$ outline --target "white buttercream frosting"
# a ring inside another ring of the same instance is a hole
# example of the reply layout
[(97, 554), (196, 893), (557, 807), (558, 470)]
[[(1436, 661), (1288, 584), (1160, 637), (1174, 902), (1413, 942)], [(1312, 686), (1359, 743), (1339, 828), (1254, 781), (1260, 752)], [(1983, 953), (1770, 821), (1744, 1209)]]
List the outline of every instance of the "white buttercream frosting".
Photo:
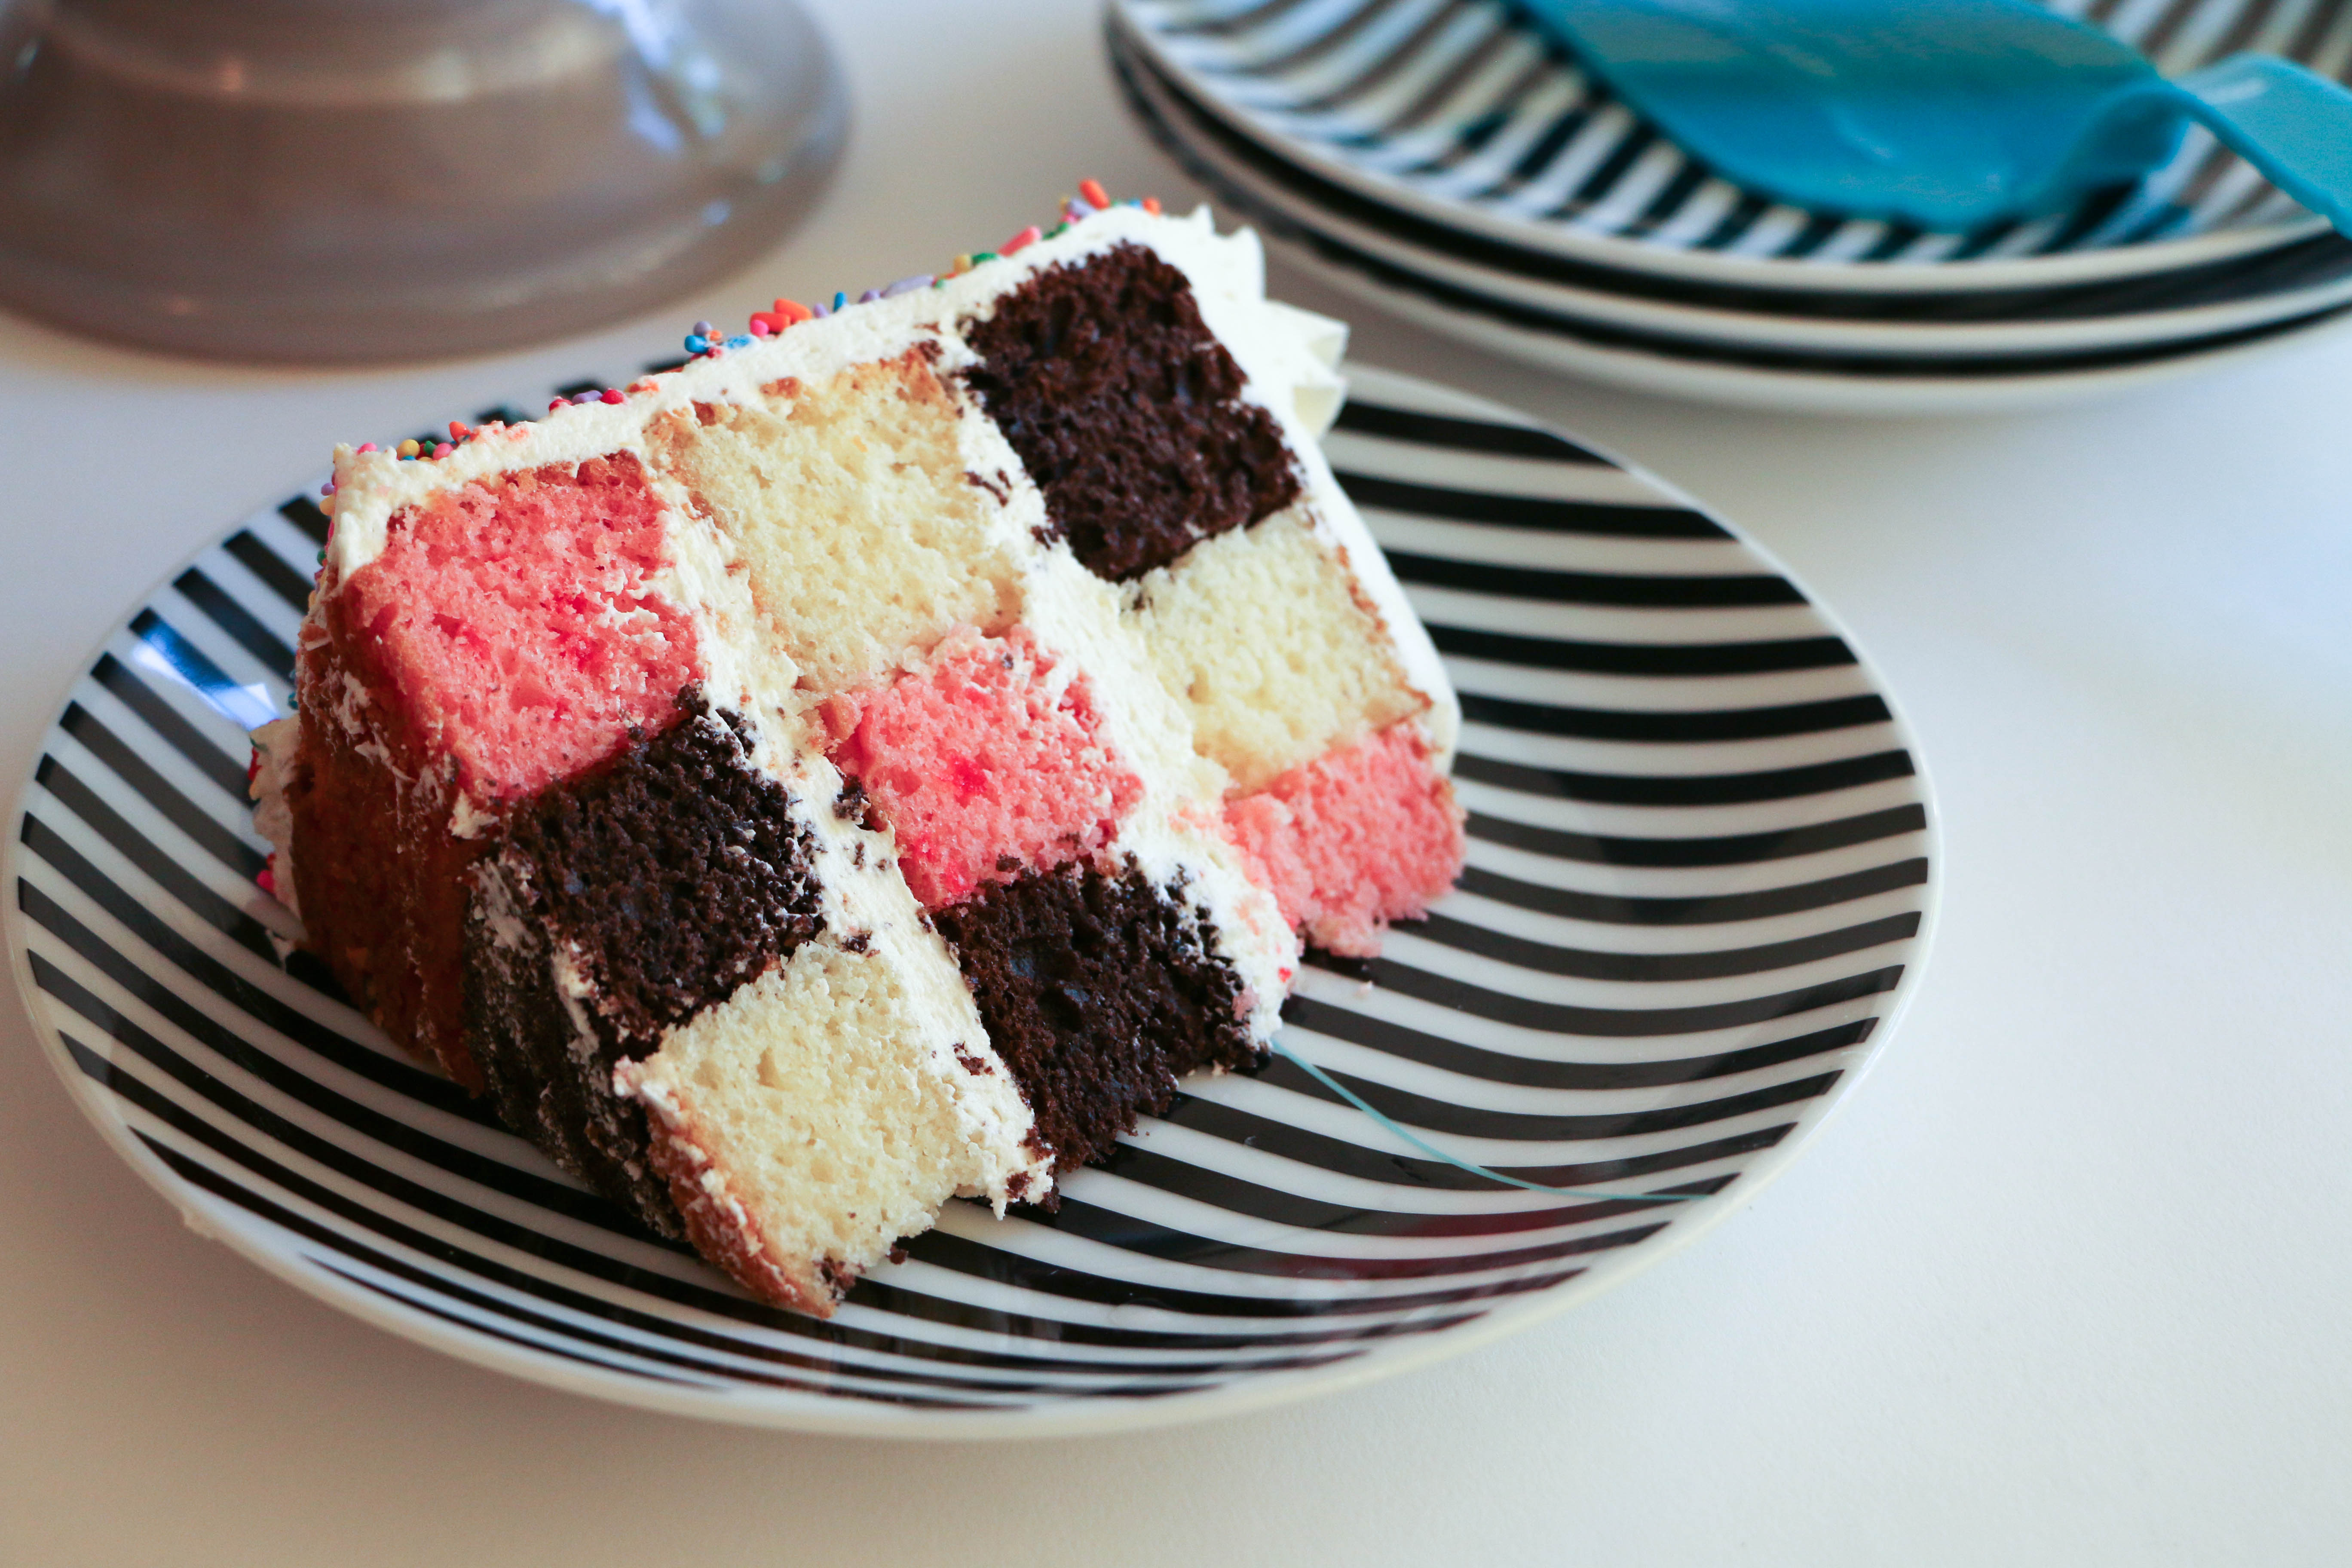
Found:
[(251, 732), (255, 768), (248, 784), (248, 796), (255, 801), (254, 822), (256, 831), (272, 846), (269, 862), (274, 896), (290, 912), (299, 917), (294, 870), (294, 821), (285, 794), (299, 745), (299, 720), (289, 716), (262, 726)]
[[(1033, 1122), (986, 1039), (953, 959), (888, 863), (892, 842), (829, 809), (844, 781), (830, 761), (806, 744), (792, 662), (754, 633), (759, 620), (732, 542), (655, 462), (649, 435), (656, 421), (707, 405), (757, 405), (779, 382), (820, 385), (848, 367), (928, 348), (944, 376), (976, 362), (961, 328), (1038, 272), (1129, 242), (1144, 245), (1187, 277), (1205, 326), (1225, 345), (1244, 376), (1243, 397), (1266, 410), (1297, 462), (1305, 509), (1319, 536), (1344, 551), (1364, 596), (1385, 622), (1408, 680), (1430, 700), (1422, 721), (1444, 765), (1451, 763), (1459, 710), (1436, 654), (1316, 443), (1342, 406), (1344, 323), (1265, 299), (1263, 255), (1255, 233), (1218, 234), (1205, 207), (1178, 218), (1116, 205), (956, 278), (853, 307), (632, 384), (618, 403), (568, 404), (529, 424), (488, 426), (439, 460), (401, 460), (389, 452), (336, 452), (333, 525), (320, 593), (331, 595), (383, 552), (394, 519), (433, 496), (520, 470), (629, 454), (640, 462), (664, 510), (669, 558), (652, 587), (695, 620), (709, 700), (752, 719), (752, 761), (792, 791), (813, 838), (830, 931), (864, 933), (911, 977), (928, 1037), (984, 1053), (992, 1070), (971, 1075), (958, 1110), (979, 1145), (1002, 1151), (986, 1194), (1001, 1209), (1013, 1177), (1025, 1175), (1035, 1196), (1048, 1173), (1024, 1142)], [(1147, 786), (1112, 847), (1208, 918), (1219, 952), (1241, 978), (1252, 1036), (1269, 1038), (1297, 958), (1297, 942), (1268, 892), (1248, 878), (1220, 825), (1224, 771), (1194, 751), (1189, 721), (1119, 618), (1119, 594), (1047, 537), (1045, 500), (997, 426), (967, 398), (958, 422), (968, 472), (1003, 477), (1007, 493), (989, 522), (1022, 566), (1020, 622), (1098, 689), (1107, 742)], [(461, 798), (453, 828), (463, 837), (481, 832), (490, 821)]]
[[(782, 716), (793, 709), (796, 670), (749, 633), (755, 616), (730, 542), (650, 460), (647, 434), (655, 420), (706, 404), (755, 404), (779, 381), (817, 384), (853, 364), (892, 358), (928, 343), (944, 374), (975, 363), (960, 328), (1036, 273), (1129, 242), (1145, 245), (1187, 277), (1204, 323), (1229, 350), (1246, 380), (1242, 396), (1268, 411), (1297, 460), (1309, 515), (1322, 536), (1345, 551), (1364, 595), (1386, 622), (1408, 679), (1431, 700), (1422, 721), (1444, 766), (1458, 735), (1458, 709), (1435, 652), (1316, 444), (1343, 401), (1345, 323), (1265, 299), (1263, 251), (1254, 232), (1217, 233), (1206, 207), (1178, 218), (1116, 205), (954, 279), (852, 307), (634, 384), (619, 403), (569, 404), (530, 424), (488, 427), (440, 460), (403, 460), (387, 452), (338, 451), (328, 593), (382, 552), (392, 518), (432, 496), (511, 471), (628, 453), (643, 463), (666, 510), (671, 560), (654, 587), (696, 618), (711, 701), (755, 716), (755, 762), (803, 792), (826, 788)], [(1163, 882), (1183, 872), (1219, 930), (1219, 946), (1258, 999), (1254, 1033), (1267, 1037), (1297, 951), (1269, 897), (1247, 878), (1212, 820), (1223, 775), (1192, 750), (1186, 723), (1118, 620), (1115, 593), (1058, 546), (1028, 550), (1022, 619), (1100, 687), (1112, 743), (1146, 777), (1145, 805), (1121, 827), (1118, 846)], [(1045, 501), (993, 423), (967, 405), (960, 431), (970, 471), (1007, 476), (1012, 489), (993, 524), (1013, 542), (1044, 530)], [(888, 932), (914, 917), (869, 887), (858, 899), (880, 901), (857, 921)], [(825, 829), (825, 880), (849, 865)], [(879, 882), (870, 872), (846, 877), (845, 888)], [(464, 834), (485, 826), (477, 820), (454, 824)]]

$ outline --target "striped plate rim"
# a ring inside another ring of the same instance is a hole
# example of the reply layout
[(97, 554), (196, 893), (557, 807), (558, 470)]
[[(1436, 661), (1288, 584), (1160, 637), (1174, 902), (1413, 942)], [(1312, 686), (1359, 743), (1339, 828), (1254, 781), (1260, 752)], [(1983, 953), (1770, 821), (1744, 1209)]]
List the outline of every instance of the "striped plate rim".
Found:
[(1674, 1206), (1521, 1193), (1420, 1154), (1291, 1065), (1187, 1083), (1179, 1104), (1071, 1184), (1060, 1213), (1000, 1221), (961, 1203), (824, 1323), (761, 1306), (683, 1252), (635, 1228), (364, 1024), (310, 962), (275, 963), (238, 757), (244, 727), (276, 712), (324, 520), (304, 496), (253, 514), (175, 574), (111, 635), (70, 692), (22, 797), (11, 858), (11, 962), (44, 1044), (76, 1100), (113, 1146), (202, 1230), (337, 1308), (472, 1362), (587, 1394), (698, 1416), (820, 1431), (933, 1436), (1066, 1434), (1149, 1426), (1275, 1403), (1430, 1362), (1569, 1307), (1718, 1224), (1801, 1149), (1881, 1048), (1928, 942), (1937, 853), (1926, 785), (1903, 725), (1842, 629), (1759, 551), (1666, 489), (1497, 405), (1363, 368), (1328, 450), (1447, 658), (1465, 706), (1459, 786), (1473, 819), (1464, 885), (1372, 965), (1309, 964), (1284, 1041), (1393, 1120), (1474, 1161), (1543, 1184), (1696, 1195)]
[(2352, 300), (2352, 242), (2336, 236), (2163, 277), (2021, 292), (1883, 297), (1697, 287), (1620, 273), (1470, 242), (1428, 224), (1405, 222), (1237, 134), (1151, 64), (1115, 24), (1107, 34), (1112, 66), (1131, 110), (1155, 139), (1225, 202), (1332, 262), (1398, 286), (1551, 331), (1627, 335), (1691, 345), (1694, 353), (1764, 353), (1782, 363), (1798, 355), (1833, 367), (1847, 361), (1910, 359), (1922, 365), (1960, 356), (2016, 359), (2209, 344), (2223, 335), (2305, 318)]
[[(1243, 180), (1168, 121), (1156, 99), (1147, 67), (1125, 54), (1114, 37), (1111, 59), (1133, 113), (1164, 150), (1227, 207), (1250, 218), (1283, 253), (1319, 278), (1399, 314), (1512, 356), (1664, 392), (1775, 404), (1792, 386), (1812, 392), (1825, 412), (1901, 412), (1920, 401), (1987, 407), (2186, 372), (2352, 318), (2352, 291), (2337, 283), (2273, 300), (2279, 313), (2182, 335), (2078, 345), (2064, 339), (2035, 352), (1956, 353), (1937, 345), (1849, 350), (1811, 348), (1779, 339), (1769, 318), (1743, 318), (1756, 329), (1727, 340), (1659, 331), (1616, 315), (1565, 311), (1419, 270), (1328, 231)], [(1900, 394), (1902, 404), (1853, 403), (1858, 389)]]
[[(2171, 162), (2135, 187), (2104, 194), (2057, 217), (1950, 235), (1802, 211), (1739, 192), (1686, 159), (1513, 16), (1507, 0), (1113, 0), (1143, 48), (1238, 129), (1375, 200), (1465, 233), (1661, 277), (1823, 290), (1941, 291), (2062, 284), (2190, 268), (2325, 235), (2327, 228), (2198, 130)], [(2284, 55), (2340, 78), (2352, 67), (2352, 9), (2327, 0), (2178, 0), (2121, 6), (2109, 0), (2063, 0), (2053, 7), (2109, 29), (2174, 74), (2245, 48)]]
[(1389, 287), (1273, 235), (1277, 249), (1305, 273), (1403, 319), (1484, 350), (1549, 370), (1667, 398), (1692, 399), (1778, 413), (1872, 417), (1900, 417), (2010, 412), (2105, 395), (2247, 362), (2319, 333), (2340, 334), (2352, 330), (2352, 310), (2338, 310), (2210, 345), (2086, 367), (1996, 368), (1969, 374), (1874, 375), (1813, 369), (1799, 371), (1661, 352), (1650, 342), (1592, 341), (1568, 333), (1530, 331), (1506, 319), (1452, 309), (1420, 293)]

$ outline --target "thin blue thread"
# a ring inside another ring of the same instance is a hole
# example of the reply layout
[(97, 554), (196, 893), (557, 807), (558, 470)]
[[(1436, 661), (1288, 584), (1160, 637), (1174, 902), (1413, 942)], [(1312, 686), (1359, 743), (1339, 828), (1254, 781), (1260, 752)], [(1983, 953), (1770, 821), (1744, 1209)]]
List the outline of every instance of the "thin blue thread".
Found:
[(1580, 1188), (1550, 1186), (1517, 1179), (1455, 1156), (1412, 1132), (1345, 1088), (1332, 1077), (1276, 1040), (1268, 1042), (1273, 1052), (1296, 1066), (1385, 1130), (1446, 1164), (1517, 1188), (1559, 1196), (1645, 1203), (1678, 1203), (1697, 1201), (1713, 1194), (1627, 1194)]

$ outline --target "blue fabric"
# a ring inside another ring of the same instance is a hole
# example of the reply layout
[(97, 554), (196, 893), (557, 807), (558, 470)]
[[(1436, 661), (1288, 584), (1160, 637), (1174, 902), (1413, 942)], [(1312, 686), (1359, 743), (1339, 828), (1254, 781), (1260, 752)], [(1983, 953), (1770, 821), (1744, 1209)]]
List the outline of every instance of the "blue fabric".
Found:
[(2298, 200), (2352, 233), (2352, 93), (2284, 59), (2240, 55), (2172, 83), (2120, 40), (2021, 0), (1514, 0), (1519, 10), (1664, 134), (1735, 184), (1808, 208), (1911, 222), (1924, 228), (1953, 231), (2064, 209), (2096, 189), (2136, 179), (2171, 156), (2189, 119), (2200, 121)]

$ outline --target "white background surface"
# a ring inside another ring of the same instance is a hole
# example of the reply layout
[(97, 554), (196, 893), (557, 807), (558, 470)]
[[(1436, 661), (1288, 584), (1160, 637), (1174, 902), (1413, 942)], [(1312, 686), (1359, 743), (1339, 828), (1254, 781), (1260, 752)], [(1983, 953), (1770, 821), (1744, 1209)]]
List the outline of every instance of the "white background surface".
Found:
[[(1628, 1286), (1510, 1341), (1373, 1387), (1260, 1415), (1128, 1437), (1034, 1445), (899, 1446), (741, 1431), (594, 1405), (446, 1360), (336, 1314), (190, 1234), (73, 1111), (14, 1002), (0, 1012), (0, 1564), (743, 1564), (866, 1559), (894, 1563), (2314, 1563), (2352, 1561), (2352, 339), (2104, 404), (2012, 418), (1884, 423), (1773, 417), (1642, 400), (1522, 371), (1413, 330), (1360, 319), (1357, 355), (1517, 403), (1655, 470), (1754, 534), (1847, 621), (1917, 731), (1946, 831), (1942, 926), (1920, 994), (1876, 1068), (1810, 1153), (1741, 1215)], [(88, 651), (177, 559), (310, 475), (336, 439), (379, 437), (579, 376), (616, 376), (672, 348), (684, 321), (899, 275), (1013, 231), (1091, 173), (1119, 193), (1191, 194), (1117, 107), (1089, 4), (863, 4), (817, 7), (852, 73), (858, 121), (843, 175), (802, 236), (736, 280), (604, 337), (498, 360), (366, 374), (225, 371), (91, 346), (0, 316), (0, 776), (13, 788)], [(1344, 314), (1346, 305), (1276, 273), (1276, 291)]]

